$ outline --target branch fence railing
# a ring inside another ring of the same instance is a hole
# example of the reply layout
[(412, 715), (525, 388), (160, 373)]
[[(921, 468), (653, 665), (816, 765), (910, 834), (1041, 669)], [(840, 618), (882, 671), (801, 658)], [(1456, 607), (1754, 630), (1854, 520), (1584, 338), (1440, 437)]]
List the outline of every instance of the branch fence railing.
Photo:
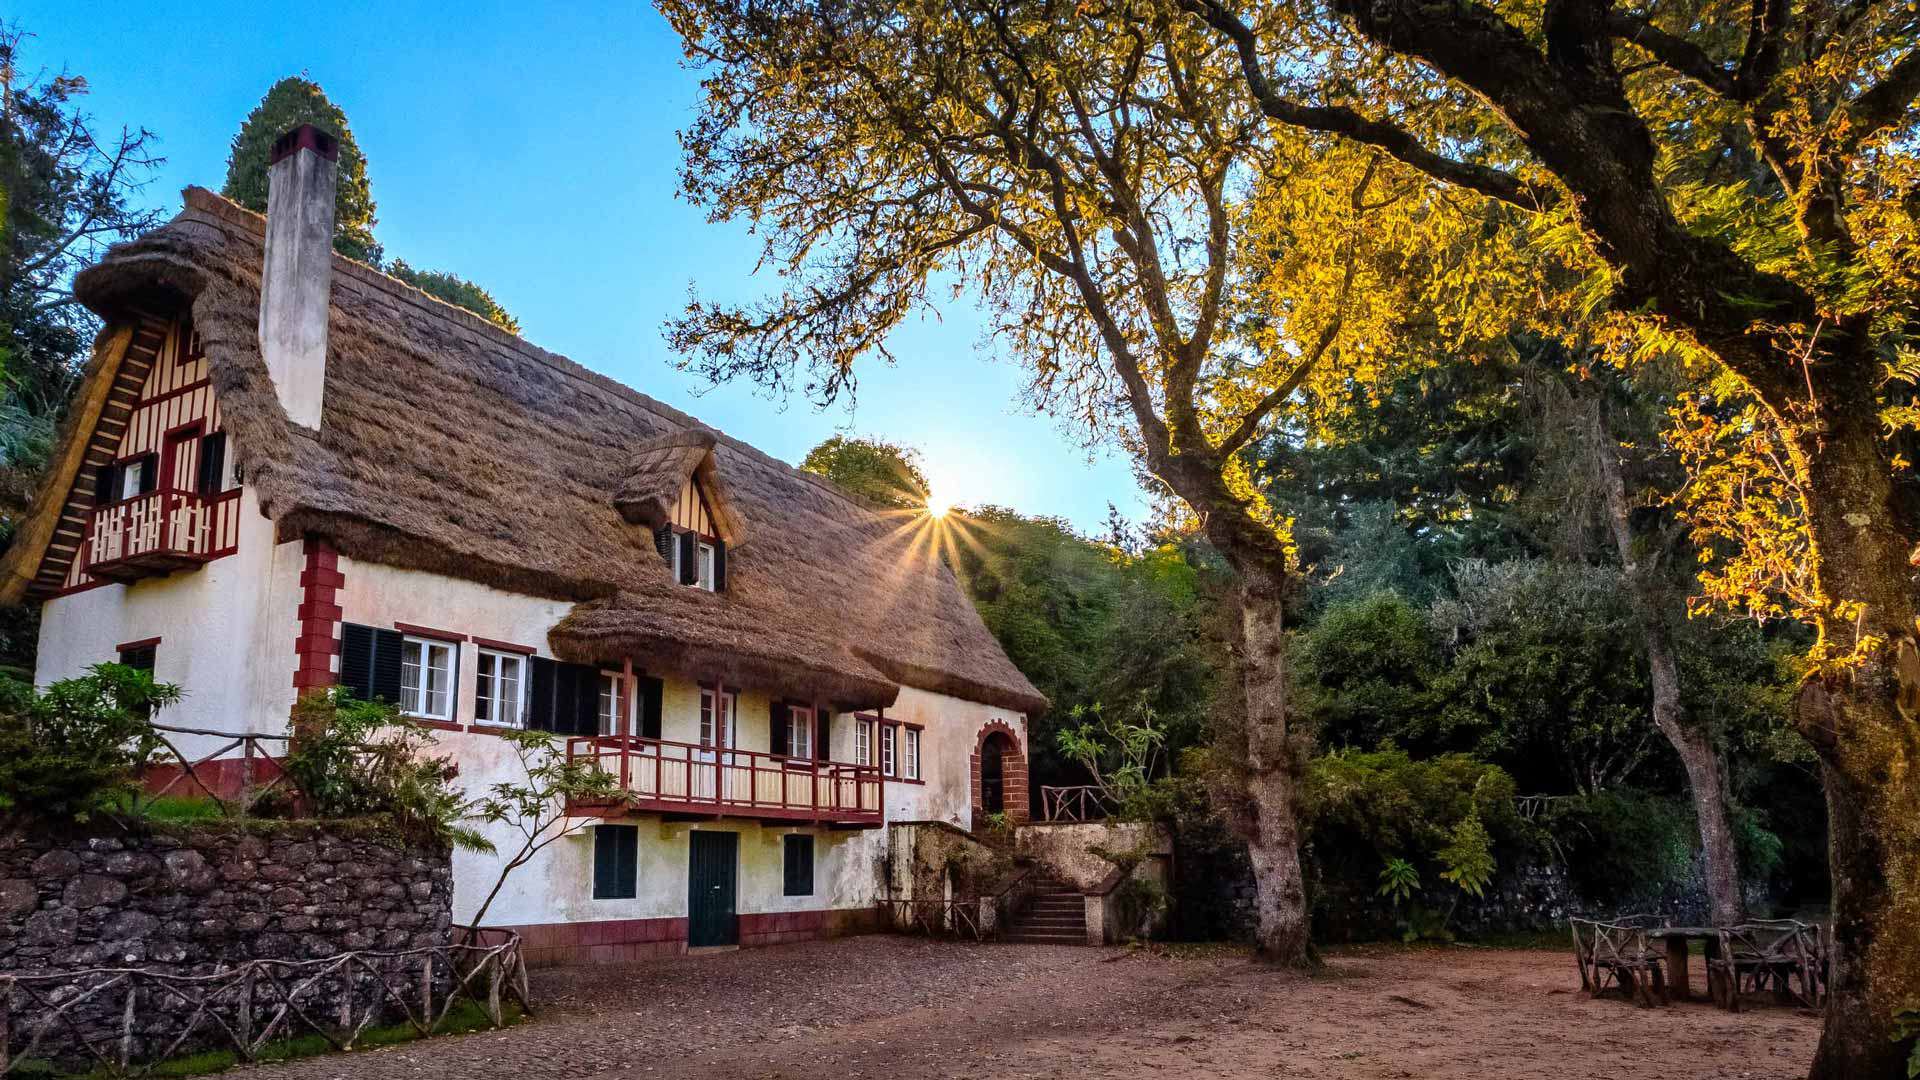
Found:
[(493, 1028), (504, 1025), (508, 1000), (532, 1012), (518, 934), (503, 929), (455, 927), (453, 943), (393, 951), (352, 951), (310, 961), (258, 959), (208, 974), (190, 975), (135, 968), (104, 968), (0, 976), (0, 1076), (19, 1072), (30, 1063), (50, 1062), (65, 1071), (102, 1073), (116, 1077), (139, 1076), (181, 1053), (228, 1049), (244, 1062), (254, 1062), (273, 1044), (304, 1035), (318, 1035), (336, 1050), (349, 1050), (368, 1029), (378, 1024), (405, 1024), (421, 1037), (435, 1033), (462, 1000), (478, 1004)]
[(1079, 823), (1105, 820), (1108, 815), (1104, 791), (1096, 786), (1041, 786), (1042, 821), (1054, 823)]

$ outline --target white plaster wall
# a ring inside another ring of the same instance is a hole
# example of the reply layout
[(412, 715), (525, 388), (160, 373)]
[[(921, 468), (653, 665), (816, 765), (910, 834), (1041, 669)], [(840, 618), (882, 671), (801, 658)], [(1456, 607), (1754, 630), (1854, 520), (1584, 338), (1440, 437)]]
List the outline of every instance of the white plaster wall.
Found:
[[(441, 575), (350, 559), (342, 554), (337, 563), (344, 580), (336, 598), (345, 621), (390, 629), (399, 621), (461, 634), (509, 642), (537, 649), (540, 655), (551, 656), (547, 643), (547, 631), (572, 609), (572, 602), (532, 597)], [(478, 650), (467, 642), (459, 648), (455, 706), (456, 722), (472, 723)]]
[(1001, 721), (1018, 733), (1024, 753), (1028, 731), (1024, 714), (911, 687), (903, 687), (895, 704), (886, 710), (886, 717), (924, 725), (921, 750), (923, 784), (889, 782), (887, 786), (887, 821), (942, 820), (969, 830), (972, 826), (970, 762), (980, 730), (991, 722)]
[[(39, 686), (83, 674), (93, 664), (114, 660), (118, 644), (156, 637), (155, 679), (182, 687), (184, 700), (156, 717), (165, 724), (233, 731), (284, 733), (295, 696), (292, 681), (303, 553), (301, 542), (274, 543), (274, 525), (262, 515), (252, 489), (241, 494), (240, 534), (236, 553), (195, 568), (126, 585), (112, 584), (50, 599), (43, 605), (36, 673)], [(212, 753), (221, 743), (211, 738), (183, 737), (179, 748), (188, 755)]]

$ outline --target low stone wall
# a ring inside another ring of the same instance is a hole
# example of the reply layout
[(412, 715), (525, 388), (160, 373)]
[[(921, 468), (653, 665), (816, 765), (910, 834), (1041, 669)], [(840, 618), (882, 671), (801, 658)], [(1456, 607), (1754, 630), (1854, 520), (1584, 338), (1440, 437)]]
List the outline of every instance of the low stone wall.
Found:
[[(101, 985), (98, 969), (133, 968), (168, 976), (204, 976), (255, 960), (304, 961), (369, 950), (396, 951), (447, 946), (451, 931), (451, 877), (448, 852), (407, 844), (367, 822), (217, 824), (158, 829), (143, 833), (15, 828), (0, 831), (0, 975), (33, 976), (38, 996), (19, 986), (0, 1000), (8, 1016), (13, 1054), (37, 1039), (32, 1055), (66, 1066), (88, 1066), (81, 1044), (110, 1045), (130, 1036), (136, 1061), (173, 1045), (189, 1007), (164, 997), (134, 1012), (135, 1027), (124, 1027), (129, 991), (122, 986), (53, 1020), (46, 1003), (67, 997), (56, 979), (72, 973), (77, 987)], [(300, 1005), (310, 1016), (339, 1016), (344, 1008), (370, 1008), (366, 974), (307, 982)], [(221, 1043), (204, 1027), (175, 1050), (185, 1052)], [(229, 1026), (238, 999), (228, 998), (219, 1007)], [(445, 994), (448, 971), (438, 970), (436, 994)], [(418, 972), (412, 968), (402, 985), (418, 986)]]
[(0, 972), (32, 972), (100, 966), (136, 966), (189, 974), (253, 959), (306, 959), (365, 949), (392, 950), (446, 943), (451, 925), (451, 878), (447, 852), (418, 849), (364, 823), (261, 823), (159, 829), (144, 835), (13, 829), (0, 834)]

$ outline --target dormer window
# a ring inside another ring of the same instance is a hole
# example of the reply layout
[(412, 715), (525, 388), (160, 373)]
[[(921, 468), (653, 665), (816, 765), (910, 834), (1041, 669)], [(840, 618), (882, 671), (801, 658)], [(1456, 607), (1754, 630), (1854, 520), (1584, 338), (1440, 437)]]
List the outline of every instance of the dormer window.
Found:
[(715, 592), (727, 592), (729, 547), (742, 540), (742, 524), (718, 471), (715, 435), (702, 429), (670, 433), (648, 441), (637, 453), (634, 467), (614, 499), (614, 505), (628, 522), (652, 528), (655, 546), (678, 584)]

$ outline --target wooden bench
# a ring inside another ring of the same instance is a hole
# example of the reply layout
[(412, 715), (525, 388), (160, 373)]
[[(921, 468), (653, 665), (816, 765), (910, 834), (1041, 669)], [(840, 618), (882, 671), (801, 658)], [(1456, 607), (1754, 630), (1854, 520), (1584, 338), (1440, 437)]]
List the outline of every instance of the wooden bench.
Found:
[(1645, 1007), (1669, 1003), (1664, 967), (1664, 953), (1649, 941), (1648, 931), (1661, 925), (1655, 916), (1628, 916), (1611, 920), (1569, 919), (1583, 989), (1595, 998), (1616, 986), (1630, 999)]

